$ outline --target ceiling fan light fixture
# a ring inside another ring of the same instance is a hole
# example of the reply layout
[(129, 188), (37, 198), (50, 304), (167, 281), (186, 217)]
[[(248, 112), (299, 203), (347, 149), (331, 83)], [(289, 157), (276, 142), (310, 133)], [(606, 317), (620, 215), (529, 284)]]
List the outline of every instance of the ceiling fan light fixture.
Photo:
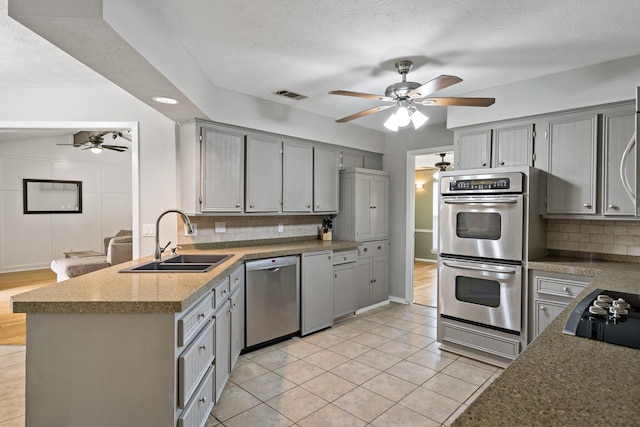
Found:
[(398, 130), (398, 125), (396, 115), (395, 113), (392, 113), (389, 117), (384, 123), (384, 126), (388, 129), (392, 131), (397, 132)]
[(98, 146), (94, 146), (90, 148), (90, 151), (95, 154), (98, 154), (102, 152), (102, 147)]
[(411, 121), (413, 125), (416, 130), (425, 124), (429, 119), (429, 117), (423, 114), (419, 111), (416, 108), (412, 113), (410, 117)]
[(404, 106), (400, 106), (396, 112), (395, 114), (396, 118), (397, 126), (402, 127), (406, 126), (411, 122), (410, 115), (408, 108)]

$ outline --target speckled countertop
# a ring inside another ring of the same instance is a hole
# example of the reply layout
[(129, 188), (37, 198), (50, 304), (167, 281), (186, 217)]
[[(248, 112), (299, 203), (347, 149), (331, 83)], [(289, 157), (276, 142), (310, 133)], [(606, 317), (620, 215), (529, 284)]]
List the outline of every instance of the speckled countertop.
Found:
[(310, 240), (287, 243), (269, 244), (210, 250), (182, 250), (180, 254), (195, 253), (233, 254), (233, 256), (209, 272), (203, 273), (119, 273), (119, 270), (150, 261), (153, 257), (147, 257), (97, 271), (11, 297), (13, 313), (180, 313), (196, 301), (246, 260), (292, 255), (325, 250), (337, 250), (357, 248), (361, 243), (352, 241), (332, 241)]
[(529, 269), (594, 276), (593, 281), (505, 370), (456, 420), (452, 426), (477, 426), (481, 425), (504, 426), (524, 425), (531, 426), (580, 426), (606, 423), (629, 426), (640, 426), (640, 350), (615, 345), (563, 334), (562, 330), (570, 313), (583, 297), (597, 288), (640, 294), (640, 264), (559, 257), (546, 257), (528, 263)]

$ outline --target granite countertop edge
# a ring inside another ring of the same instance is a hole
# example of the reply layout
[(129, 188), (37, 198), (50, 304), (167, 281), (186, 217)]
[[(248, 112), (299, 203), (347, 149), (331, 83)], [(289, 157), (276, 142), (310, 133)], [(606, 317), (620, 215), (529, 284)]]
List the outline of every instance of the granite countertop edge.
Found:
[(325, 250), (339, 250), (356, 249), (363, 242), (334, 240), (329, 241), (317, 240), (307, 240), (253, 245), (212, 249), (203, 249), (191, 248), (180, 253), (233, 253), (233, 256), (209, 272), (203, 273), (119, 273), (120, 270), (150, 261), (152, 257), (145, 257), (20, 294), (11, 297), (11, 308), (14, 313), (71, 314), (179, 313), (187, 309), (245, 261), (266, 258), (295, 255)]

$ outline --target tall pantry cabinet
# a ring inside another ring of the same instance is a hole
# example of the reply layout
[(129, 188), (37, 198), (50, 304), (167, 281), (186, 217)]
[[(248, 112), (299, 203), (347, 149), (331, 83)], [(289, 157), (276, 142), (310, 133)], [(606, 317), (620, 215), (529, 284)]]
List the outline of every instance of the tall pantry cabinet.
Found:
[(356, 281), (359, 309), (364, 307), (384, 301), (388, 299), (388, 255), (386, 249), (388, 245), (389, 231), (389, 174), (383, 171), (358, 168), (349, 168), (340, 172), (340, 200), (339, 213), (335, 219), (333, 230), (334, 238), (344, 240), (352, 240), (364, 242), (359, 254), (356, 269)]

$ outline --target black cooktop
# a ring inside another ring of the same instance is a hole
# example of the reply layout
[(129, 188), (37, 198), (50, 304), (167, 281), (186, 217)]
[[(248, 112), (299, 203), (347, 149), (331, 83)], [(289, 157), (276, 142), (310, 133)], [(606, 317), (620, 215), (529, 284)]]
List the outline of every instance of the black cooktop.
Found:
[(563, 331), (566, 334), (578, 336), (632, 348), (640, 349), (640, 295), (627, 293), (596, 289), (582, 300), (571, 313)]

